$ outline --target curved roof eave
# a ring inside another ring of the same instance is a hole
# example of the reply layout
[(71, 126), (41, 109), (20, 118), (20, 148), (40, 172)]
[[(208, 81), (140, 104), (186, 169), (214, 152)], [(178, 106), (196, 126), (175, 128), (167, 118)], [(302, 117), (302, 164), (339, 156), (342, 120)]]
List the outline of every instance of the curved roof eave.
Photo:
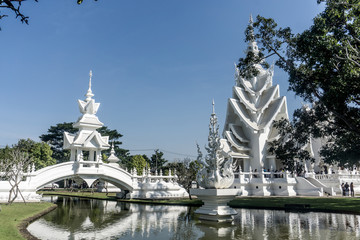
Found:
[[(272, 116), (264, 123), (263, 122), (260, 126), (261, 129), (267, 128), (269, 125), (273, 124), (272, 123), (279, 114), (282, 114), (286, 116), (286, 118), (288, 118), (288, 114), (286, 101), (286, 97), (284, 96), (282, 96), (280, 102), (276, 108), (275, 111), (272, 112)], [(281, 111), (283, 107), (285, 108), (284, 112), (281, 112)]]
[(252, 122), (250, 118), (244, 115), (243, 113), (237, 105), (239, 101), (234, 99), (229, 99), (232, 107), (233, 107), (235, 114), (237, 114), (243, 121), (247, 126), (255, 130), (259, 130), (259, 128), (257, 124)]

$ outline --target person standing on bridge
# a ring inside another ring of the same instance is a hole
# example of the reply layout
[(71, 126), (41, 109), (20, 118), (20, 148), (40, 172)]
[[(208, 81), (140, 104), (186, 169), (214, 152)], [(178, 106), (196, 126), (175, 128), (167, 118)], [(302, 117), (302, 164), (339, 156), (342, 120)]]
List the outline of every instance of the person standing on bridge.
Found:
[(354, 185), (352, 181), (350, 184), (350, 187), (351, 197), (354, 197)]

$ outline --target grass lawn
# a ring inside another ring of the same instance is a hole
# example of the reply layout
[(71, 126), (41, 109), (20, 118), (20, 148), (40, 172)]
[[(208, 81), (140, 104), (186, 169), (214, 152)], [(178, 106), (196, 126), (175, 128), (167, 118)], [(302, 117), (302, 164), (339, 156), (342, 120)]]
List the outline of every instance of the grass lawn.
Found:
[(26, 205), (23, 203), (14, 203), (10, 205), (0, 204), (1, 211), (0, 212), (0, 239), (5, 240), (25, 239), (20, 233), (19, 228), (21, 224), (24, 224), (24, 220), (34, 216), (54, 206), (54, 204), (46, 202), (42, 202), (40, 203), (26, 203)]
[(328, 212), (343, 213), (360, 214), (360, 198), (358, 197), (353, 198), (347, 197), (240, 197), (228, 203), (231, 207), (238, 208), (279, 209), (284, 209), (286, 204), (303, 204), (309, 205), (308, 211), (315, 211)]
[(116, 201), (117, 199), (116, 197), (116, 193), (109, 193), (107, 197), (106, 194), (107, 193), (97, 192), (92, 193), (88, 191), (74, 192), (67, 191), (59, 189), (56, 190), (58, 191), (40, 191), (36, 192), (39, 194), (48, 195), (53, 195), (75, 197), (91, 198), (95, 199), (108, 200), (112, 200)]

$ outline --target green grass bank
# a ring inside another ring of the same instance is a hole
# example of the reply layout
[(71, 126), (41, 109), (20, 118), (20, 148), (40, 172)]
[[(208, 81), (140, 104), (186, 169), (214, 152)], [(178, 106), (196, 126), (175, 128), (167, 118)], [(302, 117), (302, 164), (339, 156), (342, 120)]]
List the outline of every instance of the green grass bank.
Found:
[(5, 240), (30, 239), (31, 235), (27, 232), (26, 228), (31, 222), (39, 217), (57, 207), (55, 205), (48, 202), (41, 202), (39, 203), (14, 203), (10, 205), (0, 204), (1, 211), (0, 212), (0, 239)]

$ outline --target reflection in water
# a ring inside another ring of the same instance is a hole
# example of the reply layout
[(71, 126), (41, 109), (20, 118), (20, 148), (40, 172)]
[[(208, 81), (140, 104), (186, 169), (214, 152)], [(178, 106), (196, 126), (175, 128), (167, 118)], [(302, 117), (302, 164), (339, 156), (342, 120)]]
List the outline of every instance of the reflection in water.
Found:
[(191, 208), (180, 206), (147, 205), (123, 203), (119, 202), (84, 199), (59, 197), (57, 200), (58, 208), (36, 221), (29, 225), (28, 229), (31, 234), (41, 239), (140, 239), (144, 238), (171, 239), (198, 239), (203, 234), (194, 227), (195, 222), (188, 217)]
[(58, 205), (57, 209), (29, 225), (28, 229), (30, 233), (41, 239), (141, 239), (145, 238), (154, 239), (218, 239), (345, 239), (358, 239), (360, 235), (360, 216), (354, 215), (319, 213), (290, 213), (282, 211), (237, 209), (238, 214), (232, 224), (226, 223), (221, 224), (196, 220), (193, 209), (189, 207), (177, 206), (146, 205), (94, 200), (87, 200), (75, 198), (67, 198), (59, 197), (56, 201)]

